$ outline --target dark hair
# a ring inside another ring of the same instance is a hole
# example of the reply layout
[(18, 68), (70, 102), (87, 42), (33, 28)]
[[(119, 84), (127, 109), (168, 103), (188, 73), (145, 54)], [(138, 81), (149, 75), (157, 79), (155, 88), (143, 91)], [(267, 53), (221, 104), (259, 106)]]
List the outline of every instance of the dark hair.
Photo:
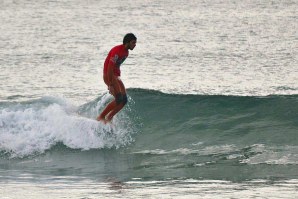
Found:
[(129, 33), (125, 35), (123, 39), (123, 44), (129, 43), (129, 42), (133, 40), (137, 40), (136, 36), (132, 33)]

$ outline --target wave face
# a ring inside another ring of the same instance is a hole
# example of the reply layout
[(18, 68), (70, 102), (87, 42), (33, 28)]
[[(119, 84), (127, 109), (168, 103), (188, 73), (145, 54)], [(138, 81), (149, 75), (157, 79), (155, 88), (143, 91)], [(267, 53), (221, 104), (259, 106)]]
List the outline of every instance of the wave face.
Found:
[[(263, 97), (241, 96), (215, 96), (193, 95), (178, 95), (164, 94), (156, 91), (140, 90), (132, 90), (131, 97), (136, 100), (135, 106), (137, 111), (142, 118), (144, 134), (136, 144), (139, 150), (138, 153), (144, 154), (167, 155), (193, 156), (208, 157), (211, 159), (188, 164), (200, 166), (212, 163), (218, 163), (218, 160), (227, 160), (241, 164), (247, 164), (294, 165), (298, 165), (298, 148), (297, 144), (298, 120), (298, 95), (286, 96), (269, 96)], [(150, 145), (146, 150), (142, 150), (142, 146), (147, 144)]]
[(298, 131), (298, 95), (286, 96), (270, 96), (262, 97), (240, 96), (215, 96), (193, 95), (182, 95), (164, 94), (156, 91), (140, 90), (133, 90), (130, 94), (135, 101), (135, 108), (143, 121), (145, 134), (154, 134), (173, 135), (168, 138), (174, 143), (174, 136), (182, 137), (187, 142), (191, 142), (196, 138), (198, 142), (207, 142), (215, 144), (224, 143), (254, 144), (256, 143), (280, 145), (288, 145), (297, 144), (296, 135)]

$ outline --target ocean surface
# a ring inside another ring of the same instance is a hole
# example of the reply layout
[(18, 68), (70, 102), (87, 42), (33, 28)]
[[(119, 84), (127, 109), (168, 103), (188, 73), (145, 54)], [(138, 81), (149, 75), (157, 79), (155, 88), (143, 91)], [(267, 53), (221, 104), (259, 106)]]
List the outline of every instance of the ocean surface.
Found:
[[(294, 0), (248, 0), (244, 1), (220, 0), (209, 1), (201, 0), (184, 1), (180, 0), (125, 1), (79, 0), (0, 0), (0, 199), (24, 199), (68, 198), (75, 199), (116, 198), (271, 198), (298, 198), (298, 2)], [(123, 81), (127, 89), (129, 103), (116, 117), (108, 126), (94, 120), (112, 98), (102, 80), (103, 61), (112, 47), (121, 43), (124, 35), (132, 31), (138, 38), (136, 47), (121, 67)]]

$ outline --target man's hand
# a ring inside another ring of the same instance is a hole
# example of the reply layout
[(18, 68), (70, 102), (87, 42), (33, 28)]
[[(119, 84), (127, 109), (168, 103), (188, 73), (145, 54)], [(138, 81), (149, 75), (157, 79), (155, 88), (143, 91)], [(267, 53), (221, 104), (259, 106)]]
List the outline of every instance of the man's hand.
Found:
[(121, 89), (118, 81), (115, 77), (115, 81), (114, 79), (113, 83), (111, 83), (108, 87), (108, 89), (111, 95), (112, 94), (114, 96), (116, 96), (116, 94), (121, 93)]
[(108, 86), (109, 93), (114, 96), (116, 95), (116, 93), (113, 85), (109, 85), (111, 86)]

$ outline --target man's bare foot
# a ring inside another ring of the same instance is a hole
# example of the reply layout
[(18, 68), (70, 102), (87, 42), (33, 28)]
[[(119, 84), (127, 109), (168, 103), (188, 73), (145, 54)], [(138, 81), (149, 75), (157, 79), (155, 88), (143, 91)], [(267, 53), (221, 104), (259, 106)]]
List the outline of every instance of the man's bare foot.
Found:
[(98, 116), (96, 120), (100, 122), (103, 122), (105, 124), (109, 123), (108, 122), (105, 118)]
[(107, 123), (112, 123), (112, 119), (114, 118), (109, 116), (111, 115), (108, 115), (105, 120), (106, 120)]
[(110, 119), (106, 119), (106, 123), (112, 123), (112, 118)]

